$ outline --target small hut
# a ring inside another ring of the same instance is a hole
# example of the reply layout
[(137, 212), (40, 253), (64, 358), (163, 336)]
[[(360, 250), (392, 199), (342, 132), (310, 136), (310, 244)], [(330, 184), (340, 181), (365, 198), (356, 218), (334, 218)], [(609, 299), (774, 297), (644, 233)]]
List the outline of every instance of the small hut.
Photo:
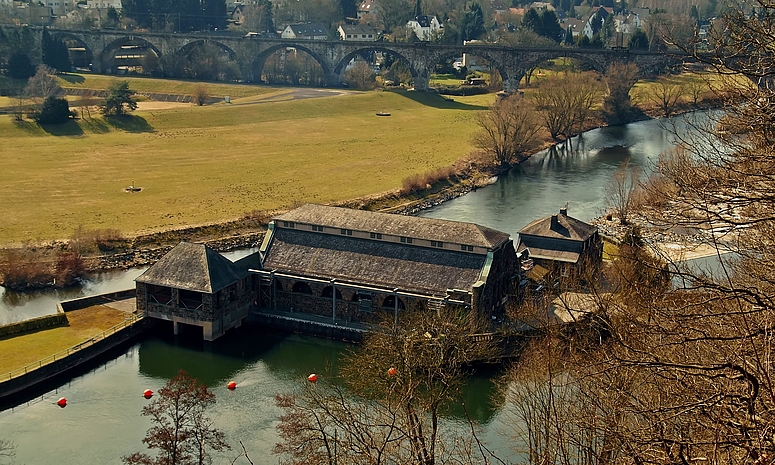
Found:
[(178, 334), (181, 325), (189, 325), (201, 327), (204, 340), (211, 341), (224, 334), (228, 329), (239, 326), (247, 316), (251, 303), (251, 292), (247, 270), (242, 269), (206, 245), (181, 242), (168, 253), (136, 279), (137, 309), (148, 317), (172, 322), (174, 334)]

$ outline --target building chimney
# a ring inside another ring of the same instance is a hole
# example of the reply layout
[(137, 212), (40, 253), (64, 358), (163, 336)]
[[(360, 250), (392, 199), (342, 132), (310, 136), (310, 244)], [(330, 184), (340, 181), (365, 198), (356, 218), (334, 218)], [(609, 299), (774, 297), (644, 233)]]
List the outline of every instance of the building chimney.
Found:
[(560, 215), (567, 216), (567, 206), (561, 208), (559, 212)]
[(551, 218), (551, 222), (550, 229), (554, 230), (558, 228), (558, 215), (552, 215)]

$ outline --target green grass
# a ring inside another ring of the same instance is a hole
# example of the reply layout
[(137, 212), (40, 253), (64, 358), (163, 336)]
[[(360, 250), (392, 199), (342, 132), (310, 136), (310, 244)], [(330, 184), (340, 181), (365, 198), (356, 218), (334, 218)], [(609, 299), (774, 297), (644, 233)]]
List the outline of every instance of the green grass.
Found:
[(7, 337), (0, 340), (0, 376), (21, 368), (88, 340), (122, 322), (128, 315), (124, 312), (106, 306), (97, 306), (73, 311), (67, 313), (69, 325)]
[[(139, 92), (160, 93), (182, 95), (191, 95), (195, 85), (200, 84), (200, 81), (190, 81), (159, 79), (147, 77), (129, 76), (113, 76), (86, 74), (69, 73), (56, 76), (60, 85), (64, 88), (107, 89), (109, 85), (115, 82), (124, 80), (128, 81), (131, 89)], [(211, 83), (203, 83), (213, 97), (221, 97), (228, 96), (236, 98), (276, 93), (282, 89), (272, 87), (246, 84), (233, 84)]]
[[(486, 108), (494, 96), (458, 97), (449, 102), (436, 95), (411, 92), (368, 92), (339, 96), (253, 105), (191, 106), (173, 110), (140, 112), (129, 118), (84, 120), (57, 127), (40, 128), (32, 122), (16, 125), (10, 116), (0, 116), (0, 165), (0, 205), (4, 219), (0, 224), (0, 243), (5, 245), (29, 241), (68, 238), (80, 224), (87, 229), (116, 228), (128, 235), (232, 219), (254, 210), (287, 209), (300, 202), (335, 202), (398, 188), (405, 177), (449, 165), (470, 151), (476, 111)], [(130, 194), (122, 190), (133, 182), (144, 191)], [(376, 117), (376, 111), (390, 111), (392, 117)]]

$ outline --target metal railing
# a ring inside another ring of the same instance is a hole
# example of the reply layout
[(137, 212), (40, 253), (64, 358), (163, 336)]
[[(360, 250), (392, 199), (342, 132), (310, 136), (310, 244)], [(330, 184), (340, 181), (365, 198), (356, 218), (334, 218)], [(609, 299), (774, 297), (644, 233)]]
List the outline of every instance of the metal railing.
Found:
[(136, 314), (128, 318), (122, 322), (85, 341), (75, 345), (65, 350), (61, 351), (20, 368), (7, 373), (7, 375), (0, 377), (0, 382), (4, 382), (25, 375), (30, 372), (54, 362), (65, 358), (83, 349), (91, 346), (124, 329), (133, 325), (143, 319), (142, 315)]

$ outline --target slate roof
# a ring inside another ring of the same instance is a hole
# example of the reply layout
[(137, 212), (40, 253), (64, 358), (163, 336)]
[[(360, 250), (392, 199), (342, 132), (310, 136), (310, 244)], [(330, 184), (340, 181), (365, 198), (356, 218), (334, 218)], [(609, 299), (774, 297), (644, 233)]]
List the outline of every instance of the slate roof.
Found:
[[(548, 217), (537, 220), (524, 227), (519, 233), (520, 237), (524, 235), (540, 236), (548, 238), (561, 239), (576, 241), (584, 241), (588, 239), (597, 232), (597, 227), (574, 218), (567, 216), (567, 214), (560, 213)], [(553, 217), (556, 217), (556, 223), (553, 224)]]
[(341, 228), (428, 240), (469, 245), (492, 248), (508, 240), (510, 236), (505, 233), (472, 223), (459, 222), (428, 218), (424, 218), (319, 205), (308, 204), (275, 218), (279, 220), (318, 225), (333, 228)]
[(286, 228), (276, 228), (273, 238), (262, 268), (319, 278), (332, 279), (380, 287), (395, 288), (429, 294), (444, 295), (449, 288), (468, 289), (478, 281), (486, 260), (486, 255), (482, 255), (419, 247), (391, 242), (370, 240), (337, 235), (323, 234)]
[(219, 291), (247, 276), (247, 270), (242, 270), (229, 260), (205, 245), (181, 242), (135, 280), (136, 282), (206, 293), (214, 293)]
[(345, 33), (346, 34), (356, 34), (360, 35), (364, 34), (369, 35), (367, 34), (375, 35), (375, 31), (371, 26), (358, 24), (359, 25), (342, 25), (340, 26)]
[(305, 24), (293, 24), (288, 26), (296, 37), (311, 37), (318, 36), (327, 35), (327, 29), (320, 23), (307, 23)]

